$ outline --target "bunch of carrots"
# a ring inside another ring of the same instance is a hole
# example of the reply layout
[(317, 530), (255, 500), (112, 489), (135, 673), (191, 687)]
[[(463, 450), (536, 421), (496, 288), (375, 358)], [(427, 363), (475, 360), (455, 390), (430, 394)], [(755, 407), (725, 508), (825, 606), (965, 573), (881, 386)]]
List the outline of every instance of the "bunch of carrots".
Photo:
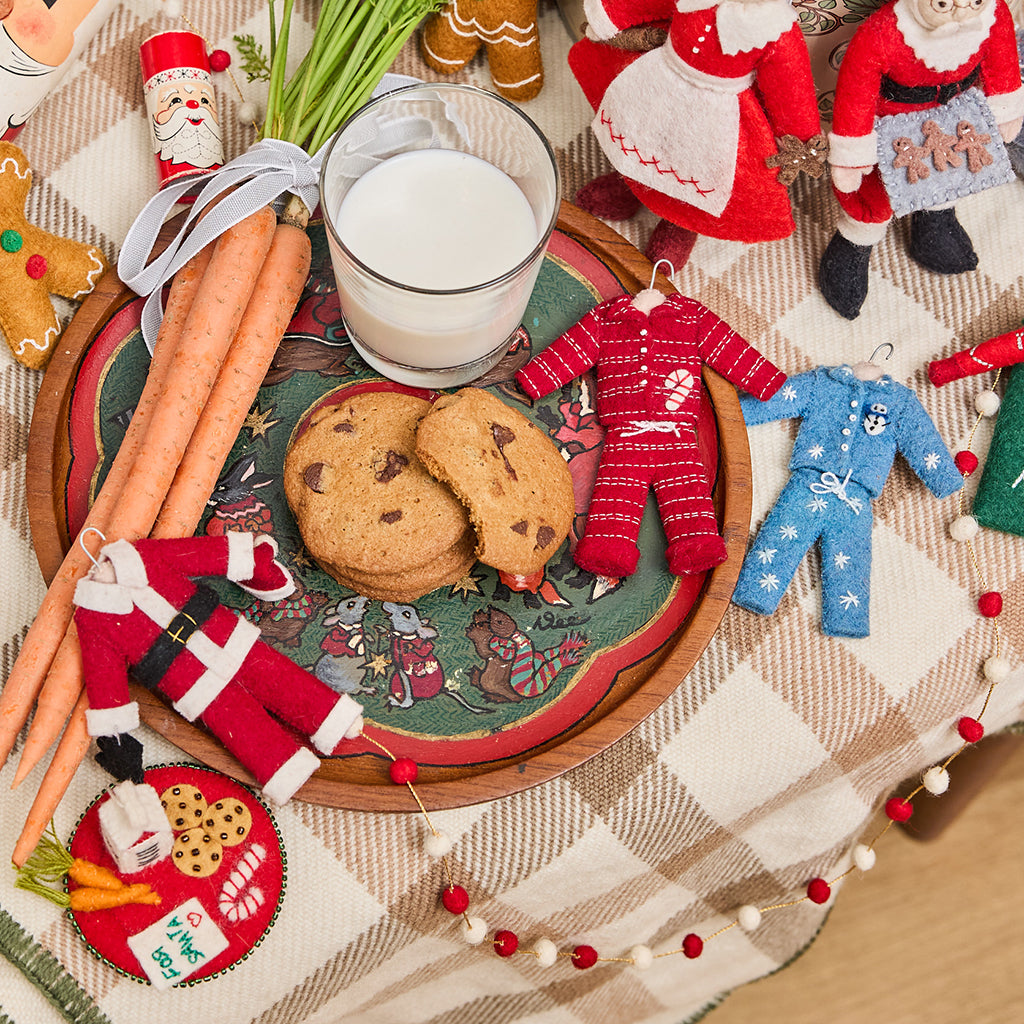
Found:
[[(80, 858), (73, 857), (60, 843), (52, 826), (51, 831), (41, 837), (35, 850), (20, 869), (15, 883), (16, 887), (41, 895), (55, 903), (77, 912), (87, 912), (135, 904), (160, 905), (160, 896), (144, 883), (126, 885), (119, 876), (108, 868)], [(67, 892), (53, 886), (66, 880), (76, 886)]]
[[(19, 868), (33, 851), (89, 748), (81, 655), (72, 615), (74, 589), (92, 563), (84, 544), (87, 532), (98, 531), (108, 542), (192, 534), (297, 305), (310, 270), (311, 246), (305, 229), (311, 212), (293, 195), (279, 217), (270, 206), (256, 211), (201, 251), (177, 273), (172, 282), (142, 394), (121, 445), (81, 529), (49, 587), (0, 697), (0, 768), (35, 709), (13, 784), (17, 786), (57, 741), (57, 745), (11, 857)], [(323, 0), (310, 51), (288, 83), (284, 77), (293, 0), (284, 0), (280, 27), (270, 0), (271, 33), (268, 116), (261, 134), (318, 146), (367, 98), (423, 15), (438, 6), (438, 0)]]

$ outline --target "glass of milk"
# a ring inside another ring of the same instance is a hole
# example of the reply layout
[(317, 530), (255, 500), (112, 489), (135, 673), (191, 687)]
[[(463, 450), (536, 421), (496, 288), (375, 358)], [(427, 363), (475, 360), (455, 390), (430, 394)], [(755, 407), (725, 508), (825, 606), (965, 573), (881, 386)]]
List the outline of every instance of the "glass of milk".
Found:
[(552, 149), (536, 125), (514, 105), (489, 92), (467, 85), (415, 84), (386, 94), (370, 102), (345, 123), (328, 146), (321, 169), (320, 200), (344, 322), (352, 344), (369, 365), (388, 378), (409, 385), (432, 388), (465, 385), (495, 365), (505, 353), (527, 306), (559, 210), (559, 178)]

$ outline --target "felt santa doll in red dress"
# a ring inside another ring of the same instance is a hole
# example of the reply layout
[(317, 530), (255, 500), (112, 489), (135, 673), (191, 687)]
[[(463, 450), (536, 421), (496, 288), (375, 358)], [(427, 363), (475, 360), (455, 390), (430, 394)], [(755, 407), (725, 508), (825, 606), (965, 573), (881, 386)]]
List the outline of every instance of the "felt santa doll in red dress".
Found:
[[(820, 263), (819, 282), (825, 299), (846, 319), (856, 318), (868, 292), (868, 261), (873, 246), (883, 238), (896, 206), (911, 213), (909, 254), (923, 267), (940, 274), (960, 273), (975, 269), (979, 259), (953, 208), (954, 198), (1014, 178), (1008, 160), (1002, 177), (991, 177), (1002, 143), (1014, 140), (1021, 127), (1024, 102), (1013, 21), (1004, 0), (893, 0), (859, 25), (843, 58), (837, 80), (829, 152), (833, 189), (841, 207), (840, 220)], [(890, 175), (890, 166), (906, 168), (905, 176)]]
[(75, 588), (75, 617), (89, 702), (86, 727), (101, 748), (97, 760), (120, 778), (141, 779), (141, 745), (129, 733), (139, 725), (138, 704), (129, 698), (128, 677), (161, 694), (187, 721), (200, 720), (255, 777), (268, 801), (284, 804), (319, 766), (319, 757), (281, 722), (309, 738), (314, 749), (327, 756), (361, 731), (361, 706), (348, 696), (336, 692), (261, 640), (258, 628), (221, 603), (212, 589), (194, 582), (195, 577), (223, 576), (262, 600), (275, 601), (287, 596), (295, 586), (287, 570), (275, 559), (276, 546), (270, 536), (229, 531), (220, 536), (114, 542), (103, 547), (96, 564)]
[[(645, 250), (652, 262), (665, 257), (678, 269), (689, 254), (695, 234), (749, 242), (783, 238), (795, 230), (784, 173), (780, 179), (777, 138), (788, 137), (791, 168), (819, 175), (824, 167), (824, 149), (808, 52), (793, 9), (786, 0), (727, 0), (714, 6), (703, 0), (586, 0), (587, 35), (570, 50), (569, 64), (595, 111), (593, 132), (615, 170), (584, 187), (576, 196), (577, 204), (599, 216), (621, 220), (645, 206), (661, 218)], [(630, 27), (669, 19), (666, 43), (642, 53), (605, 44)]]

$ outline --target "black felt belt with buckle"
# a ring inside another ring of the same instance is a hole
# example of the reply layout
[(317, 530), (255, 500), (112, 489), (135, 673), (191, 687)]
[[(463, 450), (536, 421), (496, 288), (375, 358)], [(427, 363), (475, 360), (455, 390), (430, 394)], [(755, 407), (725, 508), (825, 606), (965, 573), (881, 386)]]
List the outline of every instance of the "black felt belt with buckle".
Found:
[(976, 84), (980, 77), (980, 68), (976, 66), (966, 77), (955, 82), (936, 86), (914, 86), (898, 83), (887, 76), (883, 76), (880, 90), (883, 98), (891, 102), (911, 105), (944, 104)]
[(217, 594), (207, 586), (198, 585), (195, 593), (174, 617), (163, 632), (159, 634), (147, 652), (131, 670), (133, 677), (147, 689), (154, 689), (166, 673), (177, 656), (184, 648), (189, 637), (207, 621), (220, 603)]

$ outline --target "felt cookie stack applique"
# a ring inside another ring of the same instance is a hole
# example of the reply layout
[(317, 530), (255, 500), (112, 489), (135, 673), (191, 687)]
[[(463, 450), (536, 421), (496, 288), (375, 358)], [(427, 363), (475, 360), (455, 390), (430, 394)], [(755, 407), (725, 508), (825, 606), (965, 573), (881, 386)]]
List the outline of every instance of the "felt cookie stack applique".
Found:
[(0, 141), (0, 327), (15, 358), (31, 369), (42, 369), (48, 362), (62, 328), (50, 298), (51, 293), (77, 301), (92, 291), (107, 266), (105, 258), (95, 247), (57, 236), (29, 224), (25, 216), (25, 206), (33, 175), (22, 149), (9, 142)]

